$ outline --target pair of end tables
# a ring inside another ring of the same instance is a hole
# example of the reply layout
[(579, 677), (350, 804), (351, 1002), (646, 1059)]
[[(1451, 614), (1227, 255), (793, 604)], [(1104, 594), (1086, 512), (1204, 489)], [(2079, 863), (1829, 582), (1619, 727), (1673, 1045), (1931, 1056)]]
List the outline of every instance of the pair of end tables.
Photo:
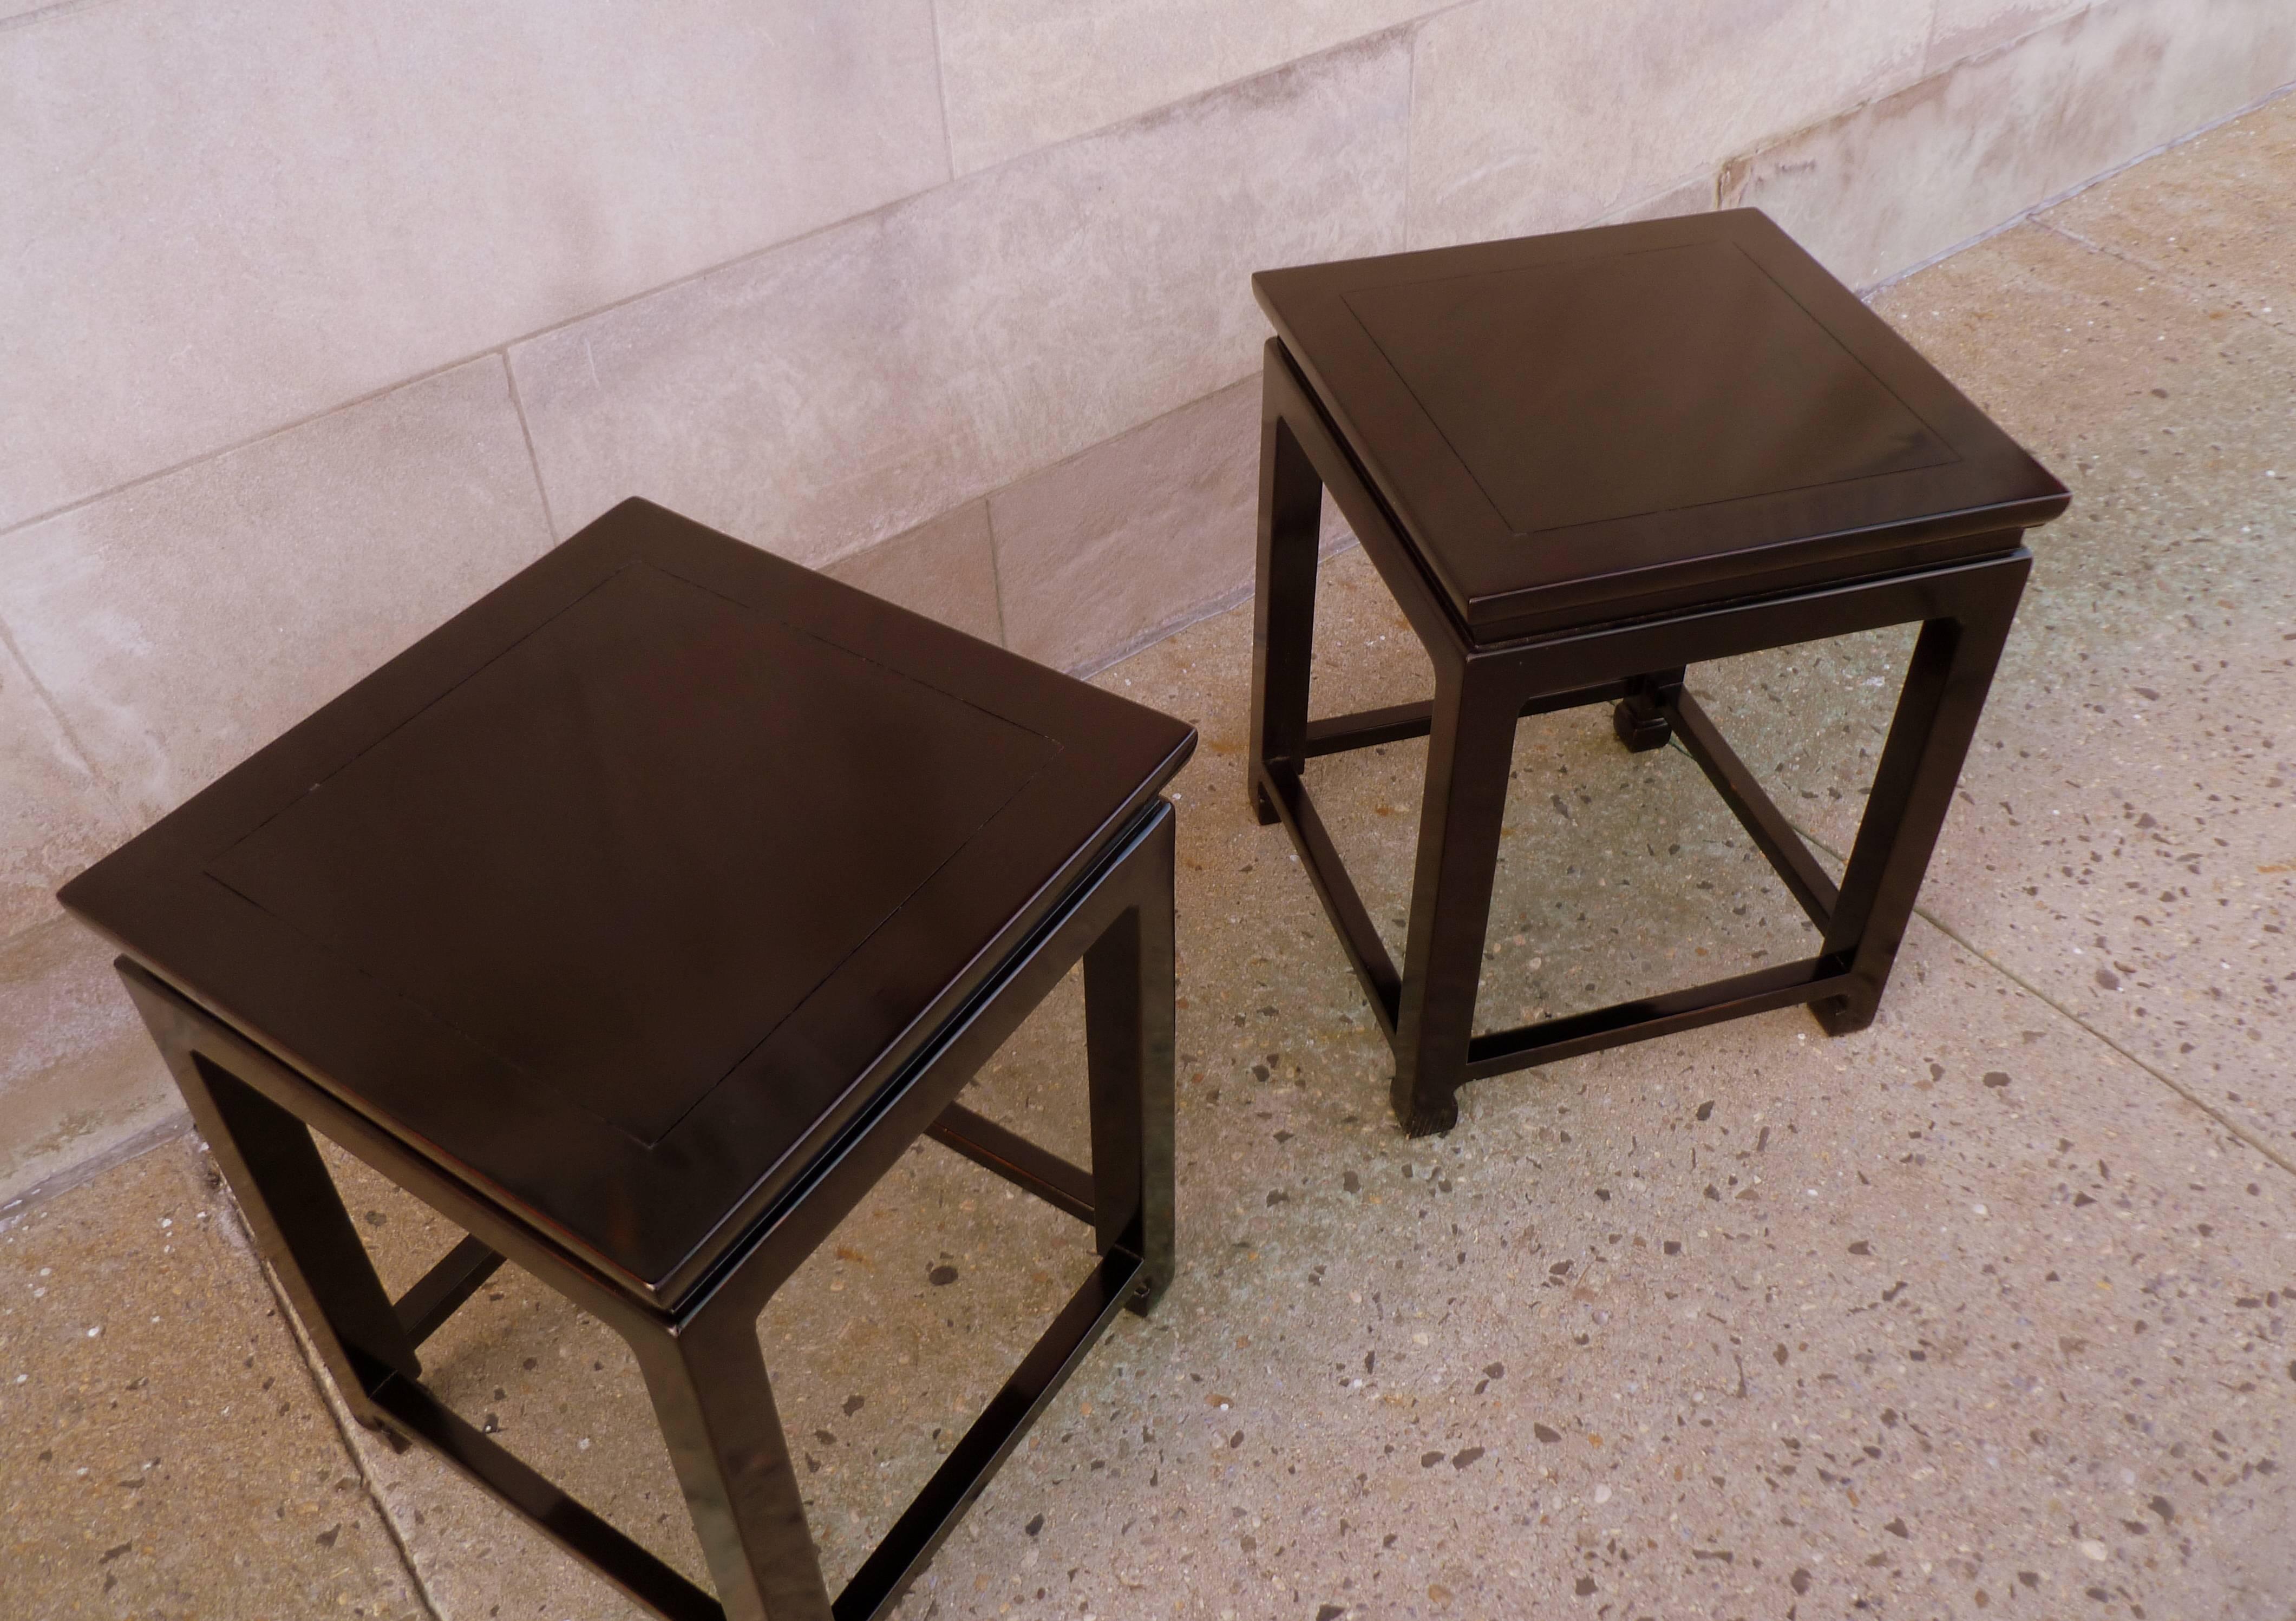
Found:
[[(291, 1302), (357, 1418), (417, 1438), (642, 1604), (666, 1617), (858, 1621), (887, 1611), (1119, 1310), (1148, 1311), (1174, 1277), (1174, 812), (1160, 795), (1194, 745), (1189, 727), (633, 500), (597, 520), (65, 887), (63, 904), (120, 946), (119, 970)], [(1267, 348), (1249, 784), (1256, 815), (1285, 824), (1396, 1054), (1395, 1110), (1409, 1132), (1445, 1130), (1464, 1080), (1797, 1002), (1840, 1033), (1873, 1018), (2030, 564), (2020, 535), (2067, 504), (2063, 488), (1762, 216), (1744, 211), (1267, 273), (1254, 286), (1279, 335)], [(1089, 1225), (1096, 1259), (1067, 1306), (837, 1599), (826, 1592), (755, 1329), (763, 1304), (913, 1142), (930, 1136)], [(1824, 935), (1816, 958), (1512, 1031), (1472, 1034), (1513, 732), (1521, 716), (1607, 701), (1627, 748), (1681, 741)], [(714, 1597), (543, 1478), (425, 1389), (417, 1347), (508, 1257), (620, 1332), (635, 1349), (707, 1558)], [(1923, 626), (1858, 840), (1837, 888), (1684, 688), (1690, 663), (1909, 620)], [(1321, 720), (1307, 714), (1318, 515), (1329, 490), (1434, 660), (1432, 702)], [(1404, 965), (1389, 958), (1304, 786), (1309, 758), (1418, 734), (1431, 739)], [(1079, 959), (1084, 968), (1092, 1166), (1078, 1167), (964, 1108), (957, 1094), (980, 1064)], [(316, 1150), (316, 1128), (470, 1234), (399, 1300), (388, 1298)]]

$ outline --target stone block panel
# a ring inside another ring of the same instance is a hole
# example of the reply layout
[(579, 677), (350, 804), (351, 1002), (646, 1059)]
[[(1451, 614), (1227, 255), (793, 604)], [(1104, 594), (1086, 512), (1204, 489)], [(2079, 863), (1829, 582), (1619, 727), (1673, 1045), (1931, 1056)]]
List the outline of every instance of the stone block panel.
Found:
[(292, 4), (127, 0), (62, 6), (0, 31), (0, 238), (12, 245), (0, 324), (0, 525), (21, 520), (276, 429), (525, 334), (935, 184), (947, 176), (929, 0), (823, 6), (802, 0), (701, 0), (660, 9), (589, 0), (381, 9), (336, 0)]
[(994, 495), (989, 502), (1011, 646), (1039, 662), (1070, 670), (1096, 666), (1158, 630), (1250, 586), (1254, 563), (1260, 386), (1256, 377), (1158, 419)]
[(1389, 37), (1288, 68), (1109, 131), (1040, 151), (515, 347), (511, 356), (555, 515), (570, 528), (636, 493), (809, 565), (833, 560), (907, 529), (1253, 373), (1267, 328), (1248, 291), (1250, 272), (1272, 266), (1390, 250), (1400, 246), (1409, 66), (1406, 44)]
[(154, 819), (542, 553), (552, 540), (501, 359), (490, 356), (25, 528), (0, 544), (0, 620), (132, 825)]
[(183, 1112), (180, 1097), (111, 968), (114, 950), (73, 920), (61, 915), (0, 941), (0, 1203)]
[(127, 823), (25, 669), (4, 643), (0, 643), (0, 938), (60, 915), (51, 897), (54, 888), (120, 842)]
[(1868, 287), (1931, 259), (2095, 176), (2253, 102), (2296, 75), (2296, 12), (2277, 0), (2123, 0), (2100, 5), (1731, 163), (1722, 183), (1724, 204), (1761, 207), (1851, 286)]
[(1560, 5), (1539, 0), (1479, 0), (1431, 19), (1418, 30), (1413, 110), (1410, 241), (1414, 249), (1564, 229), (1613, 217), (1737, 151), (1918, 78), (1927, 37), (1927, 7), (1866, 4), (1857, 0), (1792, 0), (1759, 6), (1682, 6), (1655, 0), (1602, 7)]
[(977, 500), (904, 534), (828, 565), (824, 573), (983, 640), (1002, 643), (1003, 632), (987, 502)]
[(943, 0), (938, 8), (943, 83), (955, 170), (965, 174), (1257, 75), (1439, 9), (1443, 0), (1272, 0), (1243, 6), (1223, 0), (1168, 0), (1149, 6), (1125, 0)]

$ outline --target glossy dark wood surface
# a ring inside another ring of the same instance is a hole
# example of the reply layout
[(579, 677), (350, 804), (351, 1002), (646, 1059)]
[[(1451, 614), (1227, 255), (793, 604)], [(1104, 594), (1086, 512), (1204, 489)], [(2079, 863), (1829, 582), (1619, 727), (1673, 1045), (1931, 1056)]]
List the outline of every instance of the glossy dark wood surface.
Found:
[(1492, 641), (1852, 576), (1944, 564), (1999, 550), (2001, 535), (2054, 518), (2068, 501), (2064, 487), (1762, 214), (1734, 211), (1259, 273), (1253, 288), (1292, 360), (1452, 610), (1478, 641)]
[[(2068, 505), (2064, 488), (1763, 216), (1746, 210), (1264, 273), (1254, 288), (1279, 332), (1265, 352), (1250, 771), (1254, 815), (1284, 825), (1397, 1057), (1392, 1101), (1413, 1134), (1448, 1130), (1463, 1082), (1800, 1003), (1833, 1035), (1866, 1027), (1877, 1011), (2032, 562), (2022, 535)], [(1519, 720), (1524, 716), (1609, 702), (1619, 741), (1637, 751), (1679, 744), (1824, 937), (1817, 956), (1506, 1028), (1475, 1031), (1483, 955)], [(1689, 692), (1688, 665), (1910, 622), (1922, 625), (1856, 842), (1839, 887)], [(1435, 692), (1429, 702), (1310, 718), (1315, 590), (1325, 495), (1339, 506), (1431, 659)], [(1305, 773), (1311, 758), (1421, 734), (1429, 740), (1403, 962), (1396, 964), (1317, 810)]]
[(615, 509), (65, 887), (63, 903), (147, 967), (421, 1154), (491, 1191), (505, 1209), (657, 1308), (682, 1298), (895, 1077), (922, 1039), (948, 1020), (1185, 759), (1194, 738), (1186, 727), (636, 500)]

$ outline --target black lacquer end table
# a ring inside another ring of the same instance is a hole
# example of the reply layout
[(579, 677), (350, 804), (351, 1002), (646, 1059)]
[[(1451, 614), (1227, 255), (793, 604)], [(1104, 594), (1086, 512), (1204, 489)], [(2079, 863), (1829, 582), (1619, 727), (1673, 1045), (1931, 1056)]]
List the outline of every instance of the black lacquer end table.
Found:
[[(859, 1619), (888, 1609), (1118, 1310), (1145, 1311), (1173, 1275), (1173, 811), (1159, 794), (1194, 746), (1190, 728), (636, 500), (606, 514), (65, 887), (62, 902), (124, 950), (119, 968), (291, 1299), (358, 1419), (419, 1439), (640, 1602), (663, 1616)], [(810, 1538), (755, 1329), (764, 1302), (914, 1141), (930, 1135), (1086, 1223), (1098, 1257), (1066, 1307), (832, 1605)], [(508, 1257), (621, 1333), (636, 1352), (708, 1560), (715, 1598), (573, 1500), (437, 1400), (421, 1383), (418, 1346)], [(1084, 966), (1092, 1167), (1075, 1167), (955, 1102), (967, 1078), (1080, 958)], [(315, 1127), (471, 1234), (400, 1299), (388, 1298), (313, 1143)]]
[[(1253, 288), (1278, 335), (1266, 346), (1250, 782), (1254, 813), (1286, 826), (1396, 1056), (1393, 1107), (1412, 1133), (1447, 1130), (1463, 1082), (1776, 1007), (1805, 1003), (1837, 1035), (1874, 1019), (2031, 563), (2021, 536), (2068, 505), (2065, 488), (1763, 214), (1740, 210), (1260, 273)], [(1521, 716), (1607, 701), (1621, 743), (1645, 750), (1676, 739), (1696, 761), (1824, 937), (1816, 957), (1512, 1029), (1474, 1034), (1475, 1004), (1514, 732)], [(1911, 621), (1922, 626), (1859, 833), (1838, 888), (1683, 685), (1693, 663)], [(1431, 657), (1432, 702), (1311, 720), (1308, 694), (1320, 504), (1328, 490)], [(1340, 859), (1301, 776), (1311, 757), (1423, 734), (1431, 738), (1404, 962), (1398, 971)]]

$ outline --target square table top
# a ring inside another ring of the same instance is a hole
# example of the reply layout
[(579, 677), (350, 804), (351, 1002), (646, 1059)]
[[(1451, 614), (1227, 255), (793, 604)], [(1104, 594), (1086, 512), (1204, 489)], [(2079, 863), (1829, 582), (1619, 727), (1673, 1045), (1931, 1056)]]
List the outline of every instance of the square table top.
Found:
[(2054, 517), (2068, 502), (2064, 487), (1762, 213), (1743, 209), (1259, 273), (1253, 289), (1293, 362), (1428, 573), (1478, 641), (2008, 550), (2017, 529)]
[(1194, 741), (1188, 726), (636, 500), (619, 506), (242, 764), (62, 889), (63, 904), (161, 977), (404, 1141), (657, 1305), (692, 1284), (896, 1076), (901, 1061), (1037, 922), (1185, 759)]

